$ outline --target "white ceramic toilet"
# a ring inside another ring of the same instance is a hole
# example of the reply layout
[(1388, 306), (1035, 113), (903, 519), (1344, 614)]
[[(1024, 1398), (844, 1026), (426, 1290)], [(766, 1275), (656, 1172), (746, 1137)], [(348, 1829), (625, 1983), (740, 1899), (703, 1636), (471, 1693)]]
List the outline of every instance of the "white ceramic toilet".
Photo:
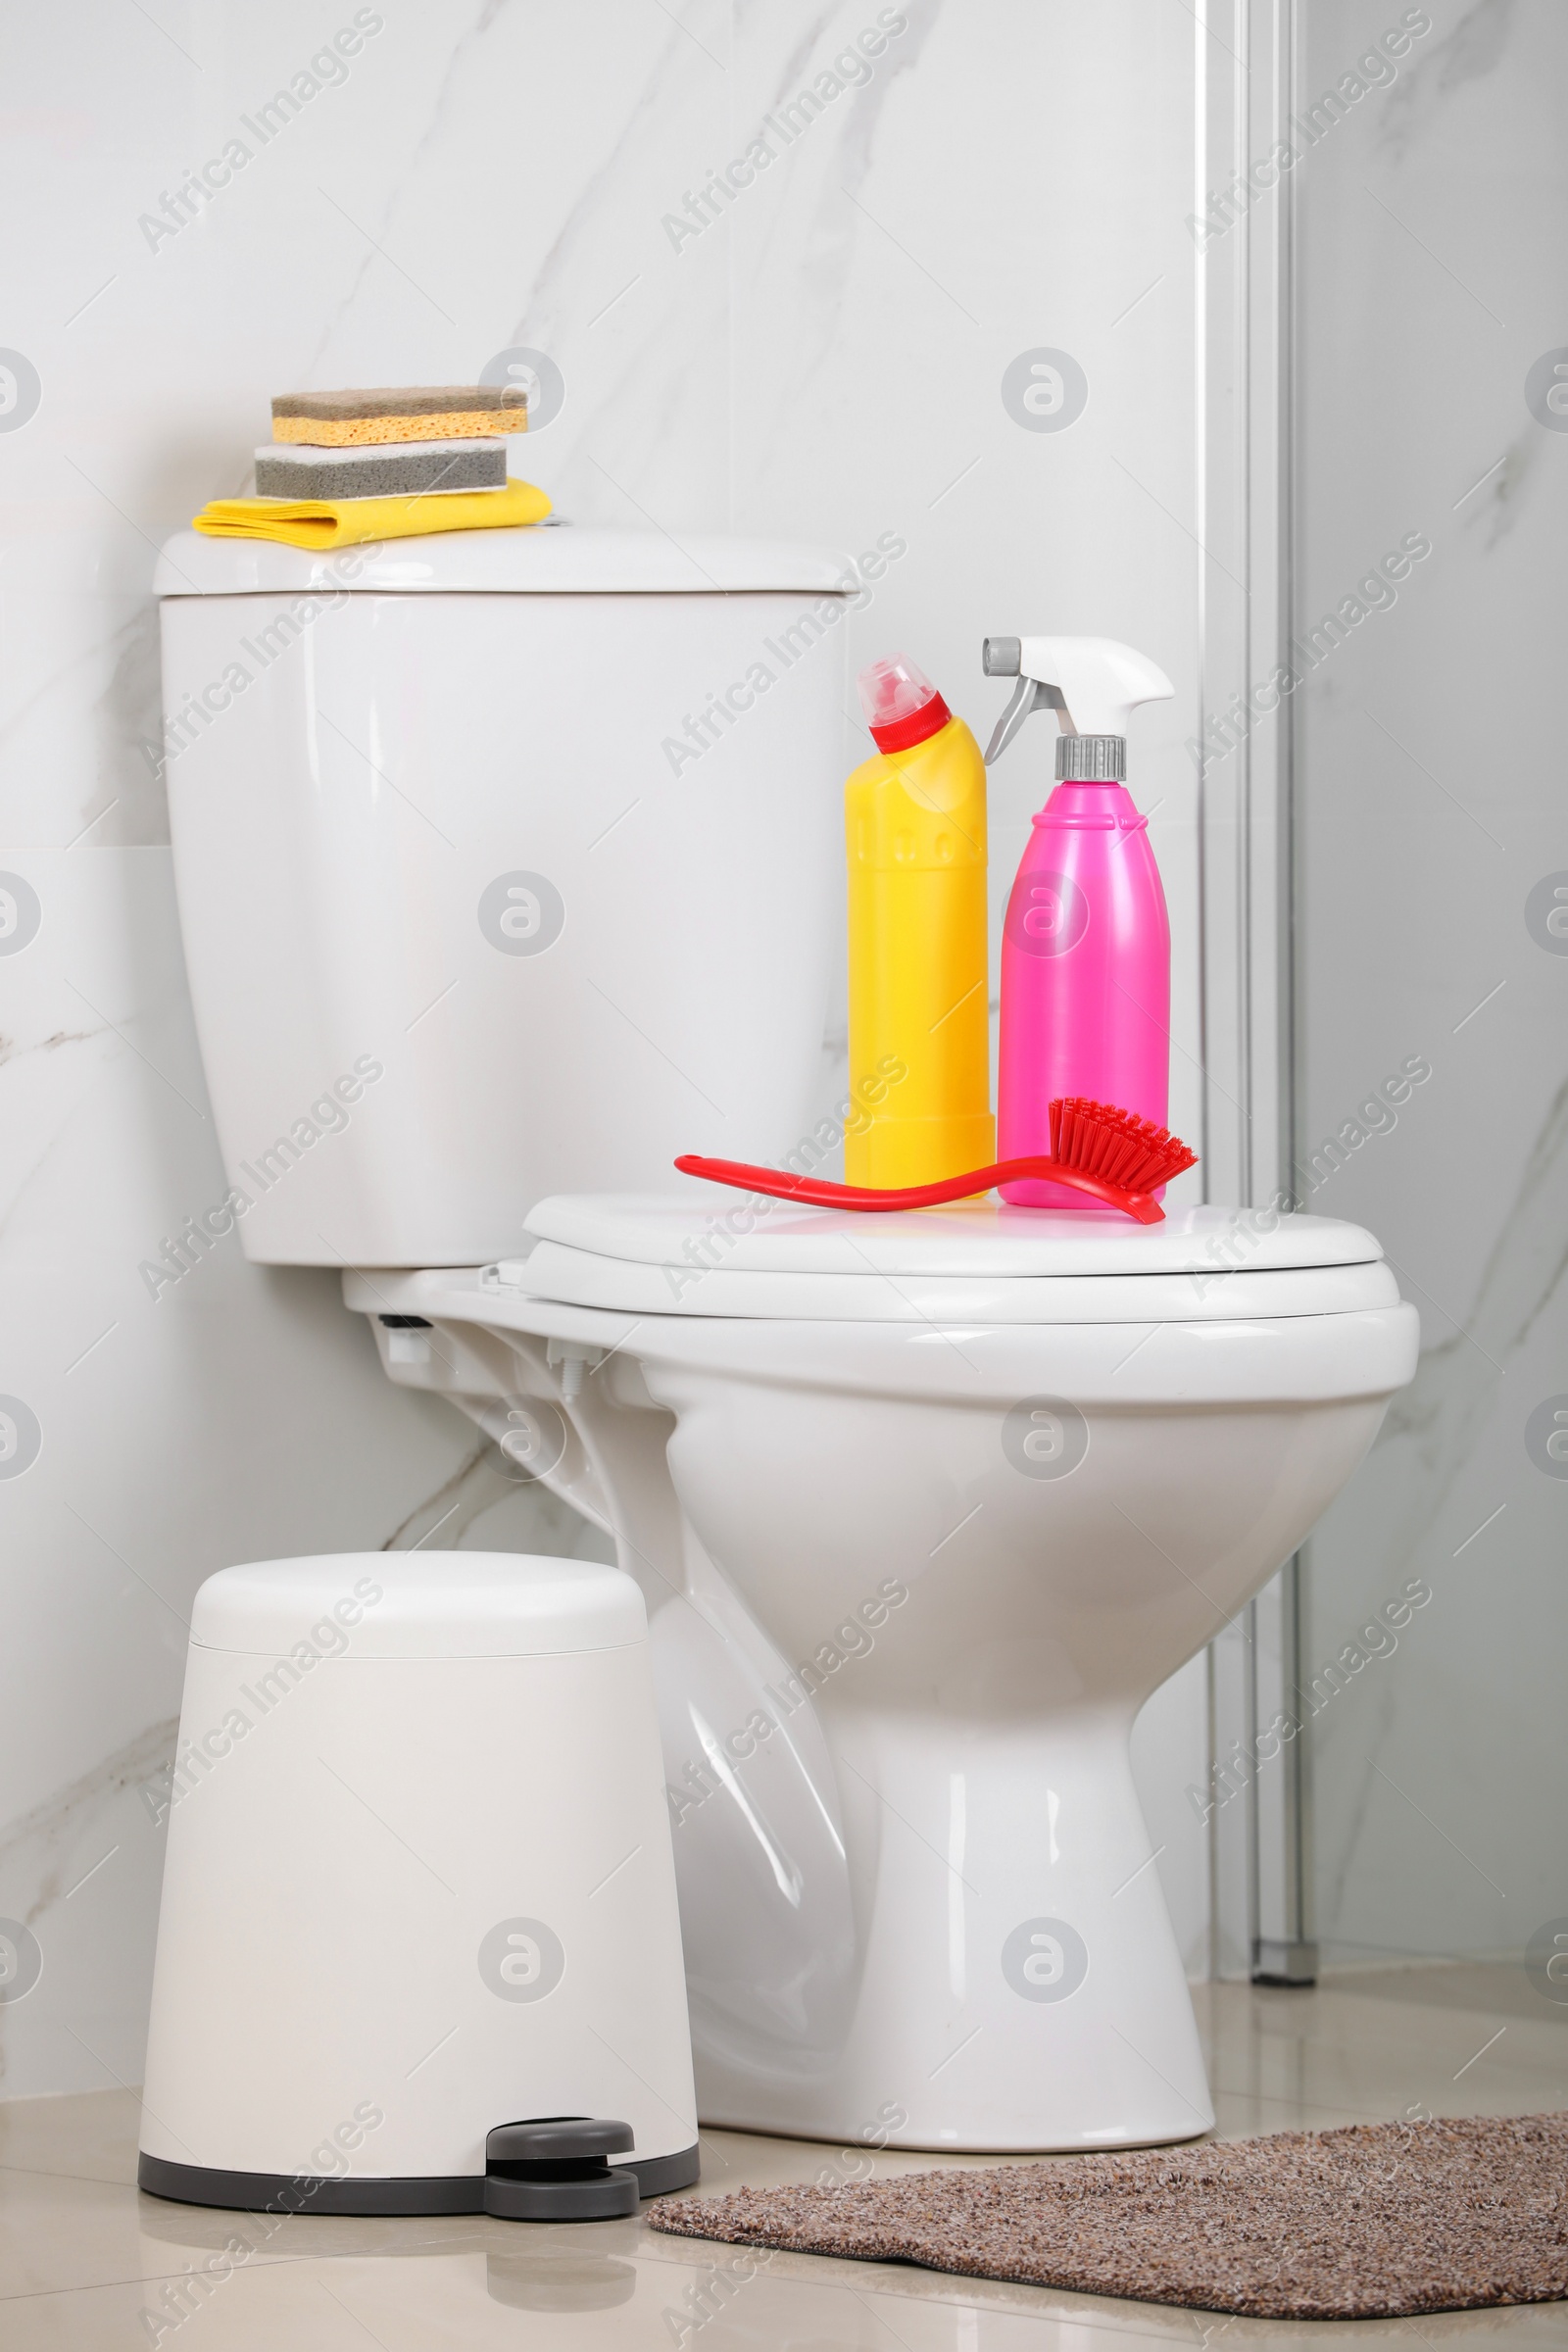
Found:
[(1416, 1362), (1417, 1325), (1370, 1235), (1327, 1220), (1173, 1209), (1163, 1225), (976, 1204), (889, 1219), (806, 1210), (686, 1183), (668, 1170), (679, 1150), (774, 1159), (836, 1135), (822, 1027), (841, 929), (842, 611), (856, 581), (821, 552), (712, 541), (688, 547), (564, 530), (434, 539), (368, 554), (351, 584), (291, 551), (180, 538), (164, 560), (166, 707), (188, 708), (233, 647), (317, 608), (171, 767), (174, 859), (198, 1028), (244, 1249), (263, 1263), (337, 1264), (393, 1380), (447, 1396), (494, 1437), (518, 1477), (540, 1478), (609, 1533), (647, 1598), (672, 1816), (700, 2113), (710, 2124), (935, 2148), (1050, 2149), (1179, 2140), (1213, 2121), (1189, 2000), (1129, 1772), (1128, 1734), (1141, 1703), (1253, 1594), (1346, 1483)]

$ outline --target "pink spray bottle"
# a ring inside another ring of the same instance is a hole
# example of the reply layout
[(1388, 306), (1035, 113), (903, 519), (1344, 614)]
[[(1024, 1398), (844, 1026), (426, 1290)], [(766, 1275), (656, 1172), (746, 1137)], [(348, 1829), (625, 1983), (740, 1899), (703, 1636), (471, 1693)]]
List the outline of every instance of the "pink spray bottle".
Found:
[[(1033, 710), (1056, 711), (1055, 789), (1037, 816), (1009, 897), (1002, 945), (998, 1152), (1002, 1159), (1051, 1152), (1049, 1104), (1056, 1096), (1080, 1096), (1120, 1107), (1165, 1126), (1168, 1106), (1170, 941), (1164, 895), (1146, 824), (1125, 787), (1127, 721), (1133, 707), (1173, 696), (1173, 685), (1153, 663), (1127, 646), (1105, 639), (1037, 637), (986, 639), (984, 672), (1019, 680), (986, 754), (988, 767), (1000, 757)], [(1041, 1179), (1003, 1185), (1004, 1200), (1030, 1206), (1084, 1210), (1084, 1197)]]

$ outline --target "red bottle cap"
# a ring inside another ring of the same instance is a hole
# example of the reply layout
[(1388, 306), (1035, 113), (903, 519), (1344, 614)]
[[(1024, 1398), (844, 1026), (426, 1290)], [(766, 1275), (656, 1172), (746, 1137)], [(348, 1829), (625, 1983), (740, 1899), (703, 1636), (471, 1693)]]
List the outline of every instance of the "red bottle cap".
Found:
[(902, 655), (872, 662), (858, 673), (858, 686), (863, 713), (874, 741), (883, 753), (909, 749), (933, 735), (949, 722), (952, 714), (942, 695), (918, 666)]

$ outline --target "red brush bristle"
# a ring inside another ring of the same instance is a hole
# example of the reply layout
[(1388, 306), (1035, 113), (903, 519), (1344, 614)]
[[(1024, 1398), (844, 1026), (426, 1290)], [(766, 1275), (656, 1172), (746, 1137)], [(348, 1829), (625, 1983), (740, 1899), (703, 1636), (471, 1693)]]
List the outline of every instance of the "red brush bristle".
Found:
[(1197, 1163), (1197, 1154), (1165, 1128), (1115, 1106), (1081, 1098), (1058, 1098), (1050, 1102), (1052, 1157), (1134, 1193), (1150, 1193)]

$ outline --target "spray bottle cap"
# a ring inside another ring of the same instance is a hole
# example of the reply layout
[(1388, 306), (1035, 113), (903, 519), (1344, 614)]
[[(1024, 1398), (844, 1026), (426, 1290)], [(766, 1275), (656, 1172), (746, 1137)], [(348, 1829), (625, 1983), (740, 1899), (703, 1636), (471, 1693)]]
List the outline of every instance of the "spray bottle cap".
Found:
[(983, 666), (987, 676), (1014, 676), (1020, 681), (999, 722), (984, 758), (993, 764), (1034, 710), (1054, 709), (1060, 728), (1054, 770), (1058, 779), (1123, 781), (1126, 772), (1125, 740), (1130, 711), (1142, 703), (1173, 697), (1175, 688), (1159, 668), (1135, 650), (1117, 641), (1093, 638), (995, 638), (984, 640)]
[(875, 743), (883, 753), (906, 750), (927, 739), (950, 721), (951, 711), (938, 690), (915, 663), (902, 654), (870, 663), (858, 672), (858, 686), (863, 714)]

